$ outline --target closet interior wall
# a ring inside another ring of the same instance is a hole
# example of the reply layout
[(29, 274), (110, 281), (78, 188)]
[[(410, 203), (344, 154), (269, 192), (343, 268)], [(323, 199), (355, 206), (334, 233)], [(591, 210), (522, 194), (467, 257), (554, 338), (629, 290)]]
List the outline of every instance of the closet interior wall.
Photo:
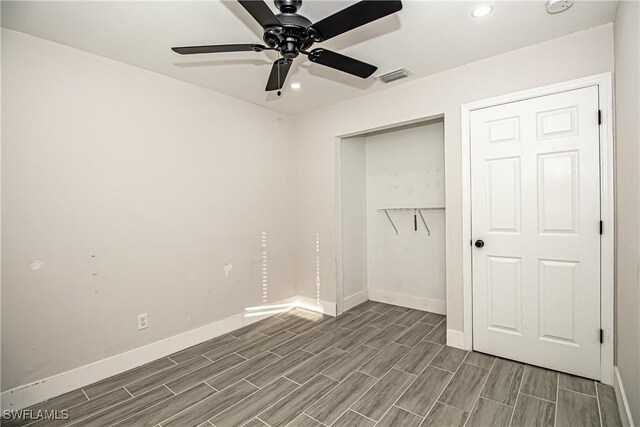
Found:
[[(340, 143), (340, 190), (341, 194), (342, 244), (342, 306), (343, 310), (369, 299), (446, 314), (445, 295), (445, 209), (413, 211), (420, 208), (444, 208), (444, 122), (439, 119), (343, 139)], [(428, 227), (429, 233), (420, 216), (421, 212)], [(382, 209), (390, 209), (387, 216)]]

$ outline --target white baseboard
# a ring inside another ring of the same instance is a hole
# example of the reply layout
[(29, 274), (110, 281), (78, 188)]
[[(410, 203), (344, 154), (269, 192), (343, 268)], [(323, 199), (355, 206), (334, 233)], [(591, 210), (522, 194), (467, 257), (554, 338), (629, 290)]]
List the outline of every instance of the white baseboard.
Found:
[(464, 339), (464, 334), (462, 331), (451, 329), (447, 329), (447, 333), (446, 338), (447, 346), (453, 347), (465, 350), (472, 350), (469, 348), (465, 348)]
[(344, 298), (343, 303), (343, 311), (346, 311), (368, 300), (369, 296), (368, 294), (368, 290), (364, 290), (352, 295)]
[(625, 393), (623, 384), (620, 375), (618, 368), (614, 366), (614, 389), (621, 419), (623, 426), (627, 426), (634, 427), (634, 422), (631, 413), (627, 397)]
[(295, 297), (294, 302), (295, 306), (309, 310), (332, 316), (336, 316), (336, 303), (329, 302), (320, 300), (316, 300), (312, 298), (297, 296), (299, 297)]
[(446, 315), (446, 302), (443, 300), (439, 300), (423, 298), (402, 294), (376, 289), (368, 289), (368, 295), (370, 300), (397, 305), (410, 308)]
[(0, 409), (5, 410), (18, 410), (80, 388), (145, 364), (184, 349), (240, 328), (293, 307), (299, 307), (335, 316), (336, 304), (322, 301), (318, 302), (308, 298), (295, 296), (266, 306), (250, 307), (244, 312), (198, 328), (101, 360), (28, 384), (0, 393)]

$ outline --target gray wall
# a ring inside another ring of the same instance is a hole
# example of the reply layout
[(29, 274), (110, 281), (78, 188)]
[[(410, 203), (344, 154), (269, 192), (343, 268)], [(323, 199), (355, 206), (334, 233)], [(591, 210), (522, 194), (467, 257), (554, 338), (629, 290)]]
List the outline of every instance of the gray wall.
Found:
[(640, 50), (640, 4), (636, 1), (623, 1), (619, 3), (614, 28), (615, 59), (616, 159), (617, 164), (616, 177), (617, 240), (616, 245), (617, 335), (617, 364), (629, 403), (634, 421), (640, 423), (640, 220), (640, 134), (639, 130), (640, 116), (639, 102), (640, 94), (639, 86), (640, 74), (639, 64)]
[(446, 213), (446, 304), (449, 329), (463, 331), (462, 230), (462, 177), (460, 105), (469, 102), (610, 71), (613, 69), (613, 29), (611, 23), (591, 29), (482, 60), (429, 76), (390, 86), (386, 89), (295, 117), (298, 142), (296, 164), (300, 215), (297, 251), (297, 294), (315, 298), (315, 236), (318, 232), (322, 240), (321, 265), (322, 285), (321, 300), (336, 301), (335, 232), (336, 228), (335, 137), (365, 133), (370, 130), (418, 119), (444, 115), (445, 185)]
[[(292, 296), (295, 291), (291, 224), (297, 220), (292, 188), (293, 141), (287, 137), (290, 117), (177, 80), (17, 32), (2, 29), (2, 391), (29, 383), (226, 318), (263, 303), (261, 281), (261, 232), (267, 232), (268, 270), (268, 303)], [(149, 329), (137, 331), (137, 314), (148, 312)], [(227, 278), (223, 270), (226, 263), (234, 266)]]

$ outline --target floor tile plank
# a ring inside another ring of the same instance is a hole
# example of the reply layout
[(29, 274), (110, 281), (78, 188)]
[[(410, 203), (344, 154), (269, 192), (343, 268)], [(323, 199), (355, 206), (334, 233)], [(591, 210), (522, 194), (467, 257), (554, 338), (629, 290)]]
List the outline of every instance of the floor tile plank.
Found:
[(382, 316), (381, 314), (374, 312), (365, 312), (354, 319), (350, 319), (350, 321), (346, 322), (342, 326), (348, 329), (356, 331), (372, 322)]
[(251, 335), (262, 331), (276, 325), (284, 321), (277, 316), (271, 316), (249, 325), (243, 327), (229, 333), (231, 335), (240, 338), (246, 335)]
[(423, 418), (399, 408), (393, 405), (390, 409), (376, 425), (378, 427), (395, 427), (399, 426), (406, 427), (415, 427), (419, 426), (423, 419)]
[(333, 347), (329, 347), (322, 352), (316, 355), (289, 372), (285, 374), (285, 377), (299, 384), (303, 384), (310, 380), (313, 377), (340, 360), (346, 355), (349, 354), (347, 352)]
[(396, 368), (415, 375), (419, 375), (431, 362), (434, 358), (443, 348), (441, 345), (425, 341), (422, 341), (415, 346), (398, 364)]
[(498, 358), (495, 362), (490, 374), (482, 391), (481, 396), (499, 403), (505, 404), (511, 406), (515, 405), (524, 371), (524, 365), (520, 363), (504, 359)]
[(170, 390), (163, 386), (159, 387), (139, 396), (126, 400), (114, 406), (112, 406), (81, 421), (81, 426), (99, 426), (112, 425), (133, 415), (166, 400), (174, 395)]
[(442, 403), (437, 401), (421, 425), (423, 427), (463, 427), (468, 417), (468, 413), (464, 411)]
[(196, 426), (203, 423), (254, 393), (259, 389), (246, 381), (240, 381), (225, 389), (203, 400), (183, 411), (177, 414), (161, 424), (164, 427), (173, 426), (177, 427), (192, 426)]
[(221, 390), (262, 369), (281, 359), (280, 357), (272, 353), (264, 353), (237, 365), (211, 378), (206, 380), (206, 382), (217, 390)]
[(467, 355), (466, 351), (454, 347), (444, 346), (441, 351), (437, 354), (430, 364), (432, 366), (452, 372), (456, 371)]
[(338, 419), (331, 427), (372, 427), (376, 425), (375, 421), (369, 419), (353, 411), (349, 410)]
[[(54, 420), (35, 423), (33, 426), (45, 426), (49, 427), (67, 425), (72, 423), (76, 423), (88, 417), (132, 398), (130, 394), (123, 388), (119, 388), (90, 400), (86, 400), (82, 403), (68, 408), (68, 420)], [(5, 425), (3, 421), (2, 425)]]
[[(398, 311), (391, 310), (377, 318), (368, 323), (371, 326), (377, 327), (383, 329), (394, 323), (398, 319), (402, 317), (405, 313)], [(400, 325), (395, 325), (398, 326)], [(407, 327), (402, 327), (405, 328)]]
[(397, 406), (421, 416), (426, 416), (429, 411), (449, 382), (454, 375), (447, 371), (432, 367), (427, 367), (401, 396), (396, 403)]
[(144, 365), (95, 383), (84, 388), (84, 391), (90, 399), (123, 386), (134, 382), (168, 368), (175, 366), (175, 363), (166, 358), (162, 358)]
[(374, 377), (381, 378), (395, 366), (411, 349), (410, 347), (394, 343), (392, 343), (382, 350), (373, 358), (359, 369), (363, 373), (370, 375)]
[(413, 376), (404, 372), (393, 369), (380, 380), (352, 406), (353, 410), (373, 420), (378, 421), (402, 394), (413, 380)]
[(559, 373), (559, 387), (569, 390), (593, 396), (596, 396), (596, 386), (595, 381), (563, 373)]
[(314, 341), (302, 347), (304, 350), (312, 353), (317, 354), (323, 351), (337, 342), (353, 333), (350, 329), (342, 328), (337, 328)]
[(270, 408), (259, 415), (258, 417), (272, 427), (279, 427), (287, 424), (296, 418), (335, 387), (339, 383), (323, 375), (318, 375), (290, 395), (289, 398), (281, 400)]
[(189, 373), (212, 363), (210, 360), (202, 356), (196, 356), (196, 357), (189, 359), (184, 362), (161, 371), (148, 377), (127, 385), (125, 387), (133, 396), (137, 396), (161, 385), (183, 376)]
[(464, 361), (464, 363), (472, 365), (483, 368), (489, 370), (491, 369), (496, 358), (497, 357), (473, 351), (470, 351)]
[(216, 393), (216, 391), (204, 383), (202, 383), (182, 393), (174, 396), (126, 419), (116, 425), (123, 427), (128, 426), (154, 426), (172, 417)]
[(558, 389), (558, 398), (556, 420), (556, 427), (562, 427), (577, 426), (584, 427), (595, 427), (600, 426), (599, 412), (597, 399), (594, 397), (564, 389)]
[(175, 393), (180, 393), (221, 373), (233, 367), (245, 362), (247, 360), (236, 354), (232, 354), (228, 356), (207, 365), (203, 367), (190, 372), (165, 384)]
[(324, 333), (330, 332), (340, 327), (344, 327), (344, 325), (351, 322), (356, 319), (358, 315), (348, 313), (344, 313), (339, 316), (331, 318), (314, 327), (315, 329)]
[(260, 333), (252, 335), (247, 335), (232, 342), (224, 346), (221, 346), (204, 353), (204, 356), (214, 361), (218, 360), (222, 358), (258, 343), (267, 343), (270, 337)]
[(552, 402), (540, 399), (527, 395), (521, 393), (518, 397), (512, 421), (513, 426), (549, 427), (553, 427), (555, 422), (555, 415), (556, 405)]
[(291, 353), (296, 350), (301, 348), (325, 335), (324, 333), (316, 329), (312, 329), (308, 331), (303, 333), (296, 337), (291, 339), (284, 343), (271, 349), (271, 353), (272, 352), (281, 356), (285, 356)]
[(413, 347), (416, 345), (430, 333), (434, 328), (433, 326), (420, 322), (418, 322), (406, 330), (407, 331), (394, 341), (397, 343)]
[(597, 390), (603, 427), (621, 426), (622, 422), (620, 416), (613, 387), (598, 383), (597, 386)]
[(376, 379), (360, 372), (355, 372), (310, 408), (306, 410), (306, 413), (326, 425), (330, 425), (334, 422), (354, 403), (361, 397), (376, 383)]
[(367, 325), (358, 330), (357, 332), (347, 336), (335, 344), (334, 347), (347, 351), (351, 351), (363, 344), (376, 334), (380, 332), (380, 329)]
[(466, 426), (471, 427), (483, 427), (487, 426), (498, 427), (508, 427), (512, 416), (513, 408), (493, 401), (482, 398), (480, 398), (469, 416)]
[(273, 349), (278, 346), (293, 338), (299, 336), (289, 331), (283, 331), (273, 336), (269, 339), (264, 340), (250, 346), (237, 351), (238, 354), (248, 359), (249, 359), (267, 351)]
[(370, 310), (381, 314), (385, 314), (393, 310), (397, 307), (391, 304), (383, 303), (380, 302)]
[(476, 400), (480, 393), (489, 372), (486, 370), (475, 366), (469, 365), (463, 363), (455, 374), (439, 399), (443, 403), (456, 407), (470, 413)]
[(168, 357), (177, 363), (181, 363), (185, 361), (213, 350), (224, 346), (238, 339), (238, 338), (230, 334), (226, 334), (207, 341), (172, 354)]
[(323, 427), (325, 426), (321, 423), (304, 414), (301, 414), (290, 423), (287, 425), (290, 427)]
[(529, 365), (526, 365), (525, 367), (522, 385), (520, 391), (526, 394), (543, 399), (552, 401), (556, 401), (558, 381), (558, 373), (553, 371)]
[(388, 345), (405, 332), (407, 328), (397, 325), (390, 325), (383, 329), (377, 334), (364, 343), (366, 345), (378, 349), (382, 349)]
[(365, 312), (371, 311), (374, 307), (378, 305), (379, 303), (369, 300), (366, 301), (348, 310), (347, 313), (356, 314), (361, 314)]
[(269, 427), (267, 424), (257, 418), (253, 418), (252, 420), (247, 423), (242, 426), (244, 427)]
[(366, 346), (365, 346), (361, 346), (356, 349), (345, 356), (343, 362), (334, 364), (324, 370), (322, 373), (337, 381), (342, 381), (375, 356), (380, 351)]
[(395, 323), (406, 327), (410, 327), (422, 319), (422, 318), (428, 313), (420, 310), (412, 309), (395, 321)]
[(262, 330), (261, 333), (271, 336), (273, 336), (284, 331), (296, 332), (293, 330), (299, 330), (300, 327), (306, 327), (310, 328), (314, 326), (314, 322), (309, 319), (302, 317), (291, 317), (279, 323), (267, 328)]
[[(75, 412), (69, 408), (76, 408), (85, 404), (89, 401), (81, 389), (78, 389), (50, 399), (27, 408), (28, 410), (32, 411), (33, 417), (37, 416), (38, 411), (69, 410), (69, 413)], [(38, 426), (43, 425), (45, 420), (43, 420), (33, 423), (34, 419), (27, 418), (17, 419), (7, 419), (3, 418), (0, 423), (3, 427), (17, 427), (32, 423)], [(126, 392), (124, 389), (119, 389), (119, 393)]]
[(425, 316), (421, 319), (419, 320), (422, 322), (433, 325), (435, 326), (440, 324), (447, 317), (444, 315), (430, 312), (426, 312)]
[(302, 350), (297, 350), (292, 353), (284, 357), (265, 367), (251, 375), (247, 376), (246, 380), (259, 387), (263, 387), (272, 382), (279, 377), (294, 369), (299, 365), (313, 357), (313, 354)]
[(446, 323), (442, 322), (436, 326), (424, 339), (424, 340), (436, 343), (442, 345), (446, 345)]
[(212, 418), (211, 421), (216, 427), (233, 427), (240, 426), (254, 417), (258, 414), (264, 411), (281, 399), (284, 398), (299, 387), (294, 383), (286, 378), (280, 378), (262, 389), (251, 395), (232, 407)]

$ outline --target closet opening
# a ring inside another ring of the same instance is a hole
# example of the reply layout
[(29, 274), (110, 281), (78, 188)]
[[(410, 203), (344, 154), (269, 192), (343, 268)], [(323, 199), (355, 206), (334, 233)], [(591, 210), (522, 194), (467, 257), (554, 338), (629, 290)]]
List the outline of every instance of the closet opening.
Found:
[(338, 142), (337, 159), (337, 221), (338, 225), (337, 248), (337, 310), (339, 314), (369, 299), (375, 301), (442, 314), (446, 314), (445, 237), (445, 190), (444, 117), (341, 138)]

